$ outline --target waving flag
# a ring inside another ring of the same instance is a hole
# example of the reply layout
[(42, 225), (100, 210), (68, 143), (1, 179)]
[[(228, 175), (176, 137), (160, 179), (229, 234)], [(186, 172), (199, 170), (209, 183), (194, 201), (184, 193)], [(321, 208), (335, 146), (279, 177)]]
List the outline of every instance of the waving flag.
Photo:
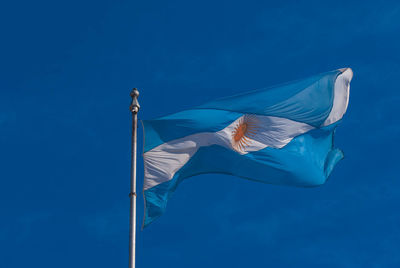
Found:
[(210, 102), (195, 108), (157, 119), (143, 121), (145, 132), (144, 161), (145, 176), (144, 181), (145, 213), (144, 227), (164, 213), (168, 200), (181, 181), (189, 177), (205, 173), (224, 173), (263, 183), (310, 187), (317, 186), (325, 183), (336, 163), (343, 158), (342, 151), (333, 147), (333, 136), (336, 125), (346, 111), (349, 99), (349, 85), (353, 75), (351, 68), (345, 68), (322, 74), (306, 79), (271, 88), (252, 91)]

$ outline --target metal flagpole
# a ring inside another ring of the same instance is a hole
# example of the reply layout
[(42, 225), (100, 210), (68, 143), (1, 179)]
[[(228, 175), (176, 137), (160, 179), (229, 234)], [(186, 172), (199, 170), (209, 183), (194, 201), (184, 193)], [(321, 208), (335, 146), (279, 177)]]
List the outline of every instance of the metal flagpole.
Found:
[(130, 106), (130, 110), (132, 113), (132, 139), (131, 162), (131, 183), (129, 196), (130, 198), (130, 219), (129, 242), (129, 268), (135, 268), (135, 259), (136, 225), (136, 172), (136, 168), (137, 146), (137, 114), (139, 110), (140, 106), (138, 102), (139, 91), (135, 87), (130, 94), (132, 98), (132, 102)]

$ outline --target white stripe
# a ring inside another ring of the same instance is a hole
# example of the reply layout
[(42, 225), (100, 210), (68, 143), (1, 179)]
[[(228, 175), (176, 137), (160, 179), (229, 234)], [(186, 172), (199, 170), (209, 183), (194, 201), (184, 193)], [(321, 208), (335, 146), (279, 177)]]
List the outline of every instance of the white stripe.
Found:
[(339, 69), (343, 72), (337, 78), (335, 82), (334, 89), (334, 96), (333, 105), (330, 114), (324, 122), (322, 126), (326, 126), (336, 122), (340, 120), (346, 112), (349, 100), (350, 82), (353, 76), (353, 72), (352, 72), (351, 68), (346, 68), (344, 69)]
[(247, 145), (241, 148), (236, 147), (233, 137), (233, 134), (238, 125), (246, 118), (246, 115), (240, 117), (228, 126), (220, 131), (216, 132), (204, 132), (191, 135), (162, 144), (145, 153), (144, 154), (144, 168), (145, 172), (144, 189), (145, 190), (172, 179), (177, 171), (182, 168), (197, 151), (201, 147), (215, 145), (219, 145), (235, 151), (240, 154), (245, 154), (263, 149), (267, 147), (281, 148), (287, 144), (295, 137), (314, 128), (310, 125), (279, 117), (250, 115), (256, 127), (253, 135), (246, 135)]

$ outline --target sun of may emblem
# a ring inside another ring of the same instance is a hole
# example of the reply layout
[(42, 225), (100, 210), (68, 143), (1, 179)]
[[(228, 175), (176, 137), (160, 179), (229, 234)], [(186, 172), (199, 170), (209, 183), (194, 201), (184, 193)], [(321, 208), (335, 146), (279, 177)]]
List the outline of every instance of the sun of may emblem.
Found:
[(247, 114), (246, 114), (239, 119), (233, 131), (232, 132), (232, 140), (231, 140), (233, 148), (237, 151), (245, 151), (246, 147), (252, 142), (249, 139), (255, 135), (257, 131), (258, 127), (258, 121), (255, 115)]

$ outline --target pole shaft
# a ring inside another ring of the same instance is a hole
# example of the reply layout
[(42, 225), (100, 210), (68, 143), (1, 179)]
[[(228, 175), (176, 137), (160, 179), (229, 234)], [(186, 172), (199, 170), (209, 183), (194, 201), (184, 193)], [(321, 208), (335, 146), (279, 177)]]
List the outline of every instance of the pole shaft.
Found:
[(136, 233), (136, 197), (137, 199), (136, 190), (136, 169), (137, 147), (137, 114), (140, 108), (139, 104), (137, 100), (139, 93), (135, 87), (131, 92), (132, 102), (130, 108), (132, 115), (132, 123), (131, 160), (131, 176), (130, 195), (129, 193), (130, 201), (130, 218), (129, 241), (129, 268), (135, 268), (135, 263)]

